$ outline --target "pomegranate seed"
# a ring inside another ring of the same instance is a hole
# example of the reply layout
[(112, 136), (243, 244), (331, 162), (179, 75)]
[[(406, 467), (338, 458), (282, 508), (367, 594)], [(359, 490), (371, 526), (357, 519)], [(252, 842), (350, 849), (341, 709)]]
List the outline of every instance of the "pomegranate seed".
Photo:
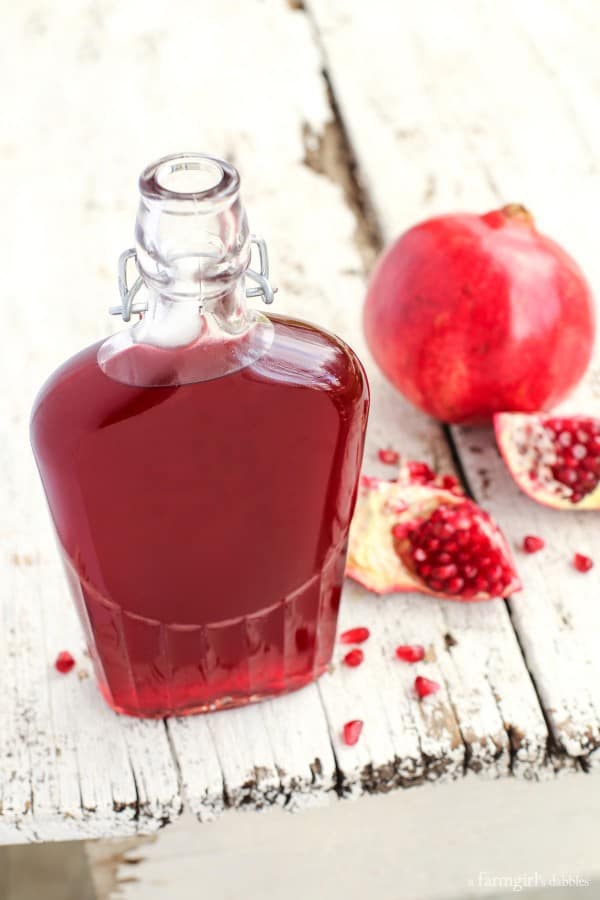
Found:
[(347, 644), (359, 644), (364, 642), (370, 637), (370, 632), (368, 628), (364, 627), (357, 627), (344, 631), (340, 636), (340, 642)]
[(67, 651), (61, 651), (57, 656), (54, 664), (57, 671), (63, 674), (65, 674), (71, 671), (75, 664), (75, 658)]
[(364, 655), (362, 650), (358, 648), (354, 648), (354, 649), (350, 651), (344, 656), (343, 661), (347, 666), (352, 667), (357, 667), (362, 663), (364, 659)]
[(391, 532), (394, 539), (398, 541), (404, 540), (409, 534), (414, 527), (414, 523), (405, 523), (397, 523), (392, 527)]
[(453, 545), (456, 550), (456, 546), (453, 542), (449, 542), (445, 545), (446, 547), (446, 552), (439, 553), (436, 558), (436, 562), (440, 565), (445, 565), (451, 562), (452, 557), (451, 553), (456, 551), (449, 550)]
[(435, 579), (444, 580), (450, 579), (455, 577), (458, 571), (457, 567), (452, 564), (434, 567), (432, 570), (432, 574)]
[(447, 590), (449, 594), (455, 595), (460, 593), (464, 586), (464, 581), (461, 577), (457, 577), (451, 579), (447, 584)]
[(573, 564), (576, 570), (582, 573), (584, 573), (588, 571), (592, 568), (594, 564), (593, 560), (589, 557), (579, 553), (575, 553), (573, 560)]
[(444, 475), (442, 478), (442, 487), (447, 490), (451, 491), (457, 488), (459, 485), (458, 479), (452, 475)]
[(395, 653), (396, 657), (401, 660), (410, 663), (414, 663), (422, 661), (425, 656), (425, 648), (421, 645), (400, 645), (396, 648)]
[(422, 483), (424, 484), (435, 480), (436, 476), (432, 469), (426, 463), (417, 461), (408, 461), (407, 466), (411, 480), (416, 483)]
[(523, 550), (530, 554), (535, 553), (539, 551), (545, 547), (545, 541), (541, 538), (537, 536), (531, 535), (526, 535), (523, 541)]
[(359, 480), (359, 485), (366, 489), (377, 488), (381, 480), (376, 477), (361, 474)]
[(355, 745), (359, 739), (363, 729), (363, 720), (352, 720), (344, 724), (343, 729), (343, 735), (344, 743), (349, 746)]
[(422, 676), (418, 676), (415, 678), (414, 687), (419, 698), (422, 699), (427, 696), (440, 690), (440, 686), (437, 682)]
[(398, 452), (388, 448), (384, 449), (383, 448), (378, 450), (378, 457), (381, 462), (385, 464), (392, 465), (398, 465), (400, 457)]

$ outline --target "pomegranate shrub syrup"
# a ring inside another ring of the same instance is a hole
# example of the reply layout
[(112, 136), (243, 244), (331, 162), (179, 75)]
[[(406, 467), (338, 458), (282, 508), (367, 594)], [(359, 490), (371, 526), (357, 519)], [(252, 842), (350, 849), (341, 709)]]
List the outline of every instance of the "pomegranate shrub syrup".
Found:
[[(32, 415), (32, 442), (74, 599), (80, 615), (102, 693), (114, 710), (138, 716), (158, 717), (235, 706), (298, 688), (324, 672), (332, 653), (351, 516), (355, 500), (368, 407), (368, 388), (361, 364), (347, 344), (314, 326), (247, 308), (246, 294), (272, 301), (264, 244), (249, 236), (236, 170), (226, 163), (201, 154), (170, 156), (147, 168), (141, 177), (135, 248), (121, 259), (122, 316), (142, 312), (137, 324), (81, 352), (52, 375), (39, 394)], [(125, 268), (128, 256), (135, 256), (140, 278), (128, 289)], [(260, 245), (261, 273), (248, 268), (252, 240)]]

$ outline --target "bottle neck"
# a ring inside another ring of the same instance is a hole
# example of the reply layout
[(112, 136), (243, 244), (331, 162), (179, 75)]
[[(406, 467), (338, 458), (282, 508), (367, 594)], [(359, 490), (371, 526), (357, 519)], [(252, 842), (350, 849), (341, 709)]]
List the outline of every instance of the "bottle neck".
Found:
[(199, 341), (222, 340), (242, 336), (251, 326), (255, 320), (247, 308), (245, 292), (245, 281), (243, 277), (231, 289), (219, 295), (201, 299), (179, 299), (153, 292), (149, 293), (147, 309), (141, 319), (131, 328), (133, 340), (137, 343), (144, 343), (155, 347), (172, 349), (189, 346)]
[[(140, 199), (135, 229), (136, 247), (121, 256), (120, 283), (122, 306), (115, 309), (127, 322), (131, 312), (142, 312), (140, 321), (109, 339), (99, 350), (98, 363), (106, 374), (122, 382), (144, 385), (177, 384), (214, 378), (244, 368), (266, 351), (274, 338), (271, 321), (246, 305), (246, 272), (256, 286), (247, 293), (271, 301), (274, 295), (268, 280), (268, 264), (265, 243), (249, 235), (246, 215), (240, 199), (238, 172), (226, 162), (199, 154), (180, 154), (162, 159), (147, 168), (140, 178)], [(168, 351), (173, 355), (167, 367), (163, 355), (156, 373), (148, 373), (147, 360), (153, 355), (146, 352), (141, 369), (136, 360), (142, 359), (144, 348)], [(127, 286), (126, 265), (129, 258), (134, 256), (140, 277), (131, 289)], [(251, 242), (257, 243), (261, 262), (260, 273), (249, 269)], [(179, 361), (173, 351), (185, 351)], [(136, 296), (141, 286), (144, 301)]]
[(148, 167), (140, 178), (140, 198), (135, 228), (137, 268), (149, 292), (174, 300), (195, 300), (207, 308), (211, 302), (235, 291), (248, 266), (250, 257), (250, 241), (247, 217), (240, 197), (238, 172), (224, 161), (200, 155), (188, 154), (166, 158)]

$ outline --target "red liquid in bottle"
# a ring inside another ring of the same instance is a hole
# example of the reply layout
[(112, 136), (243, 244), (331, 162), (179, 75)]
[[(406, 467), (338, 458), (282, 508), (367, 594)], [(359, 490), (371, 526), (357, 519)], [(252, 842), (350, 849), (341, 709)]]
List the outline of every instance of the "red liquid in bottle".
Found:
[(193, 369), (206, 349), (199, 346), (169, 351), (139, 343), (111, 359), (107, 374), (98, 365), (96, 344), (65, 364), (43, 387), (32, 416), (32, 441), (68, 573), (103, 694), (114, 709), (135, 715), (159, 716), (233, 706), (300, 687), (322, 673), (331, 657), (345, 561), (346, 544), (361, 459), (368, 404), (367, 380), (355, 355), (343, 342), (312, 326), (271, 316), (276, 331), (272, 347), (257, 361), (224, 377), (164, 387), (137, 387), (108, 376), (132, 369), (165, 383), (165, 372)]

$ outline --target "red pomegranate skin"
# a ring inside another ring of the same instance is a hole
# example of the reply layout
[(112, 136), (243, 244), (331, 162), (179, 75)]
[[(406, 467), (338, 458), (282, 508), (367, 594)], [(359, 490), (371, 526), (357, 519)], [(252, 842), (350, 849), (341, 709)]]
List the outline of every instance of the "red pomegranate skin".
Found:
[(364, 309), (364, 327), (370, 350), (386, 377), (415, 405), (437, 419), (451, 423), (474, 423), (488, 420), (496, 412), (506, 410), (527, 412), (550, 409), (568, 394), (584, 374), (592, 353), (595, 330), (594, 306), (590, 289), (578, 265), (558, 244), (536, 230), (532, 217), (522, 206), (513, 205), (484, 215), (462, 214), (434, 217), (406, 231), (382, 256), (371, 279)]

